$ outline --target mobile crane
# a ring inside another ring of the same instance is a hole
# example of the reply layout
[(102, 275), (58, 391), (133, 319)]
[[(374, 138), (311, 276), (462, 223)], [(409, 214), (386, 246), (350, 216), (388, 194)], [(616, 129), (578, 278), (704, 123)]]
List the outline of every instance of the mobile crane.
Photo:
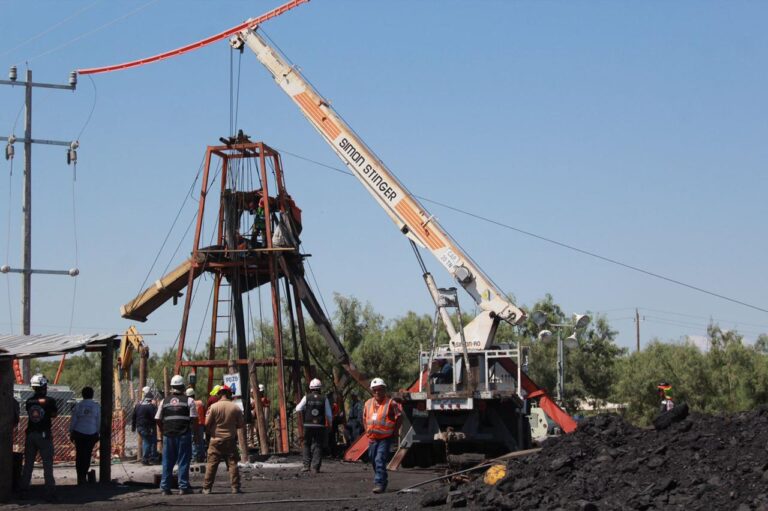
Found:
[[(407, 391), (396, 393), (403, 403), (405, 418), (397, 460), (406, 463), (405, 456), (411, 451), (410, 462), (428, 465), (452, 452), (483, 452), (487, 454), (526, 448), (530, 445), (530, 431), (526, 415), (522, 387), (529, 394), (543, 394), (519, 369), (519, 350), (494, 347), (494, 337), (501, 320), (515, 326), (525, 319), (525, 313), (510, 301), (384, 164), (341, 118), (295, 67), (288, 64), (282, 55), (262, 38), (254, 27), (241, 30), (230, 39), (231, 47), (241, 50), (248, 46), (302, 113), (413, 245), (423, 271), (425, 282), (436, 307), (435, 324), (441, 319), (450, 337), (448, 346), (436, 346), (434, 330), (429, 350), (419, 353), (421, 373), (417, 382)], [(424, 265), (416, 246), (429, 251), (472, 298), (481, 312), (466, 325), (462, 325), (455, 289), (439, 289)], [(452, 376), (442, 381), (428, 379), (434, 363), (442, 360), (439, 365), (452, 364)], [(575, 426), (569, 418), (551, 402), (546, 403), (556, 421), (565, 423), (564, 431), (572, 430)], [(453, 307), (458, 309), (459, 324), (457, 328), (447, 310)]]

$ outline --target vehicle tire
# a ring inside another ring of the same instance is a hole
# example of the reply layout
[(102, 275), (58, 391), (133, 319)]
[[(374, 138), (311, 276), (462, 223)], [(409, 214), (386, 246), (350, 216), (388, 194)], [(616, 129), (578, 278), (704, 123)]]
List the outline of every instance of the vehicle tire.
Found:
[(654, 428), (659, 431), (669, 428), (673, 423), (681, 421), (687, 417), (689, 412), (688, 404), (683, 402), (673, 408), (673, 409), (663, 413), (656, 417), (653, 422)]

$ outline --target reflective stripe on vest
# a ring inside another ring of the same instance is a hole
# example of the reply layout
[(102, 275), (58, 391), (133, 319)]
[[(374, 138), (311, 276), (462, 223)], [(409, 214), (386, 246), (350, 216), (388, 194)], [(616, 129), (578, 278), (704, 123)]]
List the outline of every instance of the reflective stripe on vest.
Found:
[(190, 409), (187, 396), (172, 395), (163, 400), (161, 414), (164, 435), (172, 437), (179, 436), (188, 432), (190, 428)]
[(366, 436), (372, 439), (381, 439), (393, 436), (395, 432), (395, 422), (389, 418), (390, 409), (392, 400), (388, 398), (384, 402), (379, 405), (373, 397), (366, 402), (365, 409), (365, 424)]
[(306, 427), (326, 427), (325, 398), (320, 393), (312, 392), (306, 396), (305, 408), (303, 415), (303, 425)]

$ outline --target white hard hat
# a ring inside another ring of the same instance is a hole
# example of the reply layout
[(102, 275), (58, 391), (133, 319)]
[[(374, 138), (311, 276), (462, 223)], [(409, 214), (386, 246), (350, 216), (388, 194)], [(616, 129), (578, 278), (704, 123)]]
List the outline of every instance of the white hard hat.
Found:
[(47, 386), (48, 382), (47, 378), (44, 375), (40, 374), (36, 374), (31, 377), (30, 382), (30, 386), (33, 387), (43, 387)]
[(264, 392), (265, 390), (265, 386), (263, 384), (259, 384), (258, 386), (259, 392)]
[(316, 378), (315, 378), (310, 382), (309, 387), (311, 389), (320, 389), (322, 386), (322, 384), (320, 380)]
[(386, 387), (386, 384), (382, 378), (377, 377), (372, 380), (370, 384), (370, 388), (372, 389), (376, 387)]
[(142, 393), (145, 395), (149, 393), (150, 393), (151, 389), (149, 386), (146, 386), (142, 388)]
[(186, 394), (188, 397), (192, 397), (195, 395), (195, 391), (194, 388), (191, 387), (186, 389)]
[(171, 380), (170, 385), (170, 386), (175, 387), (180, 386), (184, 386), (184, 380), (182, 376), (180, 375), (174, 375)]

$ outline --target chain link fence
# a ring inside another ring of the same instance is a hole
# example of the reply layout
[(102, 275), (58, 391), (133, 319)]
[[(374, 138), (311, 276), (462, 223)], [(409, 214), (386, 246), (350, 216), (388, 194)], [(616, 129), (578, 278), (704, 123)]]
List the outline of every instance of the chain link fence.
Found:
[[(112, 457), (123, 459), (137, 456), (137, 434), (130, 431), (134, 407), (139, 401), (137, 385), (122, 381), (119, 389), (115, 388), (113, 396), (113, 406), (111, 448)], [(59, 415), (52, 419), (52, 434), (54, 446), (54, 463), (69, 463), (75, 461), (75, 447), (68, 437), (72, 413), (77, 402), (82, 401), (82, 388), (74, 388), (64, 385), (49, 385), (47, 395), (56, 400)], [(24, 452), (25, 434), (28, 419), (25, 404), (26, 400), (34, 394), (29, 385), (14, 385), (14, 396), (20, 406), (20, 422), (14, 431), (13, 444), (14, 452)], [(93, 386), (95, 393), (93, 401), (101, 403), (101, 394), (99, 386)], [(93, 454), (97, 461), (100, 455), (98, 447)]]

